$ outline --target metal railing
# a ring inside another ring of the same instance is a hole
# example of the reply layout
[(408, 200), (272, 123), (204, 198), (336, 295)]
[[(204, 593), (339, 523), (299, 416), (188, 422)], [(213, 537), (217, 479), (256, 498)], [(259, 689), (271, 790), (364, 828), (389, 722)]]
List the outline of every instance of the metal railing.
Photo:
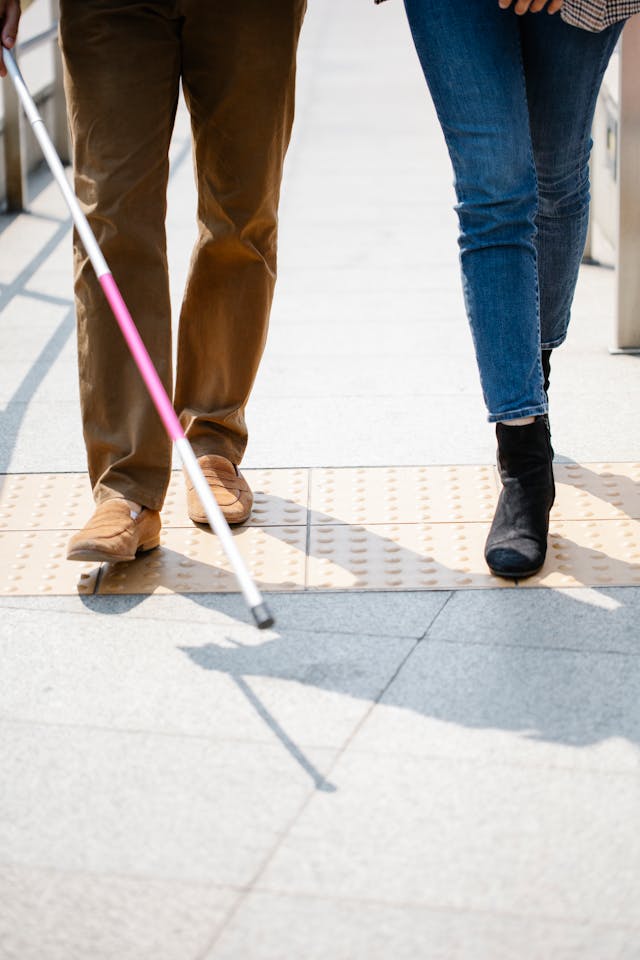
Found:
[(640, 17), (635, 16), (625, 26), (620, 44), (612, 60), (600, 93), (593, 130), (594, 145), (591, 166), (592, 199), (590, 228), (585, 258), (615, 268), (615, 295), (610, 352), (615, 353), (640, 353)]
[(625, 27), (622, 43), (619, 85), (619, 102), (617, 175), (616, 298), (616, 311), (613, 352), (640, 352), (640, 17), (633, 17)]
[[(25, 209), (27, 198), (27, 166), (25, 145), (26, 129), (21, 107), (13, 84), (6, 82), (3, 87), (4, 103), (4, 128), (3, 133), (6, 207), (7, 211), (19, 211)], [(51, 100), (51, 136), (57, 151), (63, 163), (68, 163), (70, 158), (67, 114), (63, 83), (62, 61), (57, 42), (57, 31), (58, 1), (52, 0), (52, 10), (55, 22), (52, 26), (35, 36), (17, 45), (16, 58), (47, 43), (53, 43), (54, 73), (53, 83), (45, 93)]]

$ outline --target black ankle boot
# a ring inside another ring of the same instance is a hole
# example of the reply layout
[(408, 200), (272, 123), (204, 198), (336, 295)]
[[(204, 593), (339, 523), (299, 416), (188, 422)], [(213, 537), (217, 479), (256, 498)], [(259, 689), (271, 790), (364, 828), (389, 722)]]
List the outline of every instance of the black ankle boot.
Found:
[(521, 426), (507, 426), (498, 422), (496, 430), (498, 445), (498, 467), (503, 487), (485, 547), (485, 559), (493, 574), (510, 578), (524, 578), (535, 574), (543, 565), (546, 554), (550, 511), (554, 501), (555, 490), (552, 466), (552, 453), (547, 422), (544, 417), (537, 417), (532, 424)]

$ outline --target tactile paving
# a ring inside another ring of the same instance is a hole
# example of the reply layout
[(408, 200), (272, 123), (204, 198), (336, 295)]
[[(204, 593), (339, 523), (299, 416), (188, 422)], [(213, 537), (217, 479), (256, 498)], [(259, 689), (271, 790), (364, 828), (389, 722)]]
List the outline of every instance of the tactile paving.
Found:
[[(189, 528), (164, 528), (162, 535), (161, 547), (139, 557), (131, 563), (104, 566), (98, 589), (99, 594), (199, 593), (236, 592), (238, 586), (228, 560), (217, 537), (206, 528), (198, 528), (191, 524)], [(248, 527), (234, 532), (235, 542), (256, 585), (263, 591), (303, 589), (305, 584), (306, 526), (270, 527), (264, 530)]]
[(521, 581), (523, 587), (542, 586), (557, 587), (633, 585), (640, 585), (640, 521), (626, 517), (622, 519), (603, 521), (598, 520), (553, 522), (551, 526), (547, 559), (543, 569), (534, 577)]
[[(252, 527), (294, 526), (307, 524), (308, 490), (309, 483), (308, 470), (304, 469), (243, 470), (254, 496), (254, 503), (251, 517), (246, 525)], [(163, 509), (163, 523), (165, 527), (189, 527), (193, 526), (187, 515), (185, 488), (181, 472), (175, 471), (172, 476)]]
[(552, 514), (553, 520), (575, 520), (588, 522), (594, 519), (610, 519), (626, 517), (640, 520), (640, 463), (600, 463), (585, 465), (571, 463), (554, 465), (556, 484), (556, 500)]
[(318, 589), (398, 590), (403, 589), (456, 589), (505, 586), (513, 586), (512, 582), (502, 581), (492, 576), (483, 560), (483, 547), (489, 525), (485, 523), (437, 524), (387, 524), (324, 526), (313, 527), (311, 531), (308, 587)]
[(0, 530), (74, 530), (82, 527), (94, 509), (90, 486), (86, 474), (16, 474), (0, 476)]
[(427, 466), (429, 467), (328, 469), (312, 470), (310, 505), (312, 524), (429, 523), (479, 522), (491, 520), (498, 495), (495, 468), (488, 466)]
[[(547, 563), (537, 576), (517, 583), (492, 577), (483, 561), (483, 545), (498, 493), (496, 470), (491, 466), (452, 466), (251, 470), (245, 472), (256, 496), (252, 520), (233, 534), (251, 573), (262, 590), (407, 590), (640, 585), (640, 463), (602, 463), (556, 465), (557, 499), (553, 510)], [(93, 508), (88, 479), (84, 474), (0, 475), (0, 596), (88, 593), (119, 594), (235, 592), (239, 589), (216, 537), (206, 528), (195, 527), (187, 518), (182, 477), (177, 471), (172, 477), (163, 516), (162, 546), (126, 565), (72, 564), (65, 559), (68, 537), (85, 523)]]
[(99, 568), (90, 563), (71, 563), (66, 560), (66, 546), (69, 535), (68, 531), (34, 530), (14, 531), (0, 532), (0, 557), (2, 561), (2, 574), (0, 578), (0, 594), (5, 596), (90, 594), (94, 593)]

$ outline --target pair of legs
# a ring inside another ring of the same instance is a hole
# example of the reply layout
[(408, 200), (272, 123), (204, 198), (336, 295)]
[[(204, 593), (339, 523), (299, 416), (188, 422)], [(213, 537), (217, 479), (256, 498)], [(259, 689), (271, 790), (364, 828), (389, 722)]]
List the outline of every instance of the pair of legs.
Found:
[(498, 463), (503, 487), (484, 553), (492, 572), (513, 578), (534, 574), (545, 560), (550, 512), (555, 493), (547, 417), (547, 394), (550, 351), (564, 342), (588, 225), (590, 130), (601, 80), (622, 28), (620, 23), (597, 35), (577, 29), (544, 12), (519, 16), (499, 8), (497, 0), (404, 0), (414, 41), (442, 126), (454, 169), (460, 227), (460, 255), (464, 293), (489, 420), (497, 423)]
[(541, 350), (559, 346), (564, 341), (588, 224), (590, 133), (599, 87), (622, 27), (621, 23), (596, 35), (570, 26), (545, 12), (521, 16), (500, 9), (496, 0), (404, 0), (414, 41), (440, 120), (454, 168), (460, 226), (460, 253), (464, 291), (489, 421), (503, 421), (544, 414), (547, 409), (541, 366)]
[[(219, 455), (238, 465), (248, 441), (244, 413), (264, 346), (276, 274), (277, 212), (283, 163), (293, 120), (296, 51), (306, 0), (244, 0), (239, 4), (221, 0), (61, 0), (61, 42), (73, 143), (76, 192), (170, 397), (173, 389), (170, 306), (165, 233), (168, 152), (181, 83), (191, 118), (198, 197), (198, 233), (180, 315), (175, 393), (175, 407), (198, 456)], [(74, 247), (81, 405), (90, 478), (97, 503), (123, 498), (156, 511), (162, 507), (171, 469), (171, 446), (113, 318), (78, 238)]]

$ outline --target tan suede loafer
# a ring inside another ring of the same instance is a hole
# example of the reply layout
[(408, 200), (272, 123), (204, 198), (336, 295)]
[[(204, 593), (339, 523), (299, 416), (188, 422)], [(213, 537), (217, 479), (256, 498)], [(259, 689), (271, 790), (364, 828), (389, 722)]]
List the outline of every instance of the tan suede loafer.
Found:
[(160, 542), (161, 521), (159, 512), (144, 508), (137, 516), (133, 515), (128, 502), (121, 499), (109, 499), (98, 506), (90, 520), (84, 528), (73, 536), (69, 542), (67, 553), (68, 560), (103, 562), (124, 562), (133, 560), (137, 553), (148, 551), (158, 546)]
[[(216, 455), (205, 455), (197, 458), (208, 485), (226, 520), (231, 525), (243, 524), (250, 516), (253, 503), (253, 495), (246, 480), (235, 466), (226, 458)], [(189, 478), (186, 477), (188, 515), (194, 523), (207, 524), (208, 520), (195, 490)]]

